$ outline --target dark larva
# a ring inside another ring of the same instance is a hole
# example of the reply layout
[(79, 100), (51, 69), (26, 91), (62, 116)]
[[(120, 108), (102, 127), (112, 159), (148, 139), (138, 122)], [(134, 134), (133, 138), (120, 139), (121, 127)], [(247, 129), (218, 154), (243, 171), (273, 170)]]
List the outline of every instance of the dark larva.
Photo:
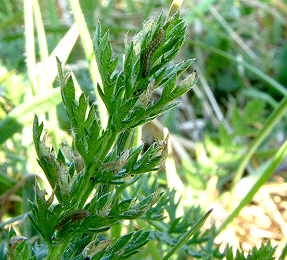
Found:
[(90, 212), (83, 210), (78, 210), (69, 214), (65, 217), (58, 223), (56, 225), (54, 228), (54, 230), (58, 230), (62, 228), (68, 221), (72, 220), (72, 223), (75, 223), (90, 216)]
[(160, 29), (157, 36), (147, 47), (143, 56), (143, 68), (142, 77), (144, 78), (148, 77), (149, 74), (151, 69), (152, 64), (152, 60), (154, 52), (155, 52), (159, 45), (163, 42), (165, 35), (165, 33), (163, 29)]

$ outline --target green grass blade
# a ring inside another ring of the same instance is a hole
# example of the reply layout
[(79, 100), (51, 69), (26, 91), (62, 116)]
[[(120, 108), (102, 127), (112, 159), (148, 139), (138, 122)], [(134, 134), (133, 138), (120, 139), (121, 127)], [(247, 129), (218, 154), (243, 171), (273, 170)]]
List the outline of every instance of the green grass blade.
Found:
[(213, 209), (211, 209), (199, 220), (195, 223), (187, 233), (176, 243), (173, 247), (162, 259), (162, 260), (166, 260), (168, 259), (178, 251), (191, 237), (205, 222), (208, 217), (211, 213)]
[(280, 257), (279, 260), (285, 260), (287, 256), (287, 243), (286, 243), (283, 249)]
[(98, 106), (100, 117), (101, 123), (104, 128), (107, 124), (107, 120), (108, 120), (105, 106), (98, 93), (97, 88), (97, 83), (101, 85), (102, 87), (102, 83), (100, 74), (98, 68), (97, 62), (94, 54), (93, 47), (93, 43), (89, 32), (80, 6), (78, 0), (70, 0), (70, 2), (73, 12), (74, 17), (79, 29), (80, 35), (85, 53), (89, 63), (89, 67), (92, 80), (94, 84), (96, 96), (98, 102)]
[(27, 58), (26, 60), (27, 64), (28, 76), (31, 87), (31, 90), (34, 96), (38, 91), (37, 78), (37, 76), (36, 78), (35, 67), (36, 62), (35, 53), (35, 47), (34, 30), (33, 15), (33, 11), (32, 0), (25, 0), (24, 3), (25, 24), (25, 34), (26, 50), (26, 54)]
[(39, 85), (39, 90), (42, 94), (46, 93), (47, 89), (51, 89), (52, 87), (48, 80), (48, 71), (46, 62), (48, 59), (48, 50), (46, 38), (45, 31), (41, 14), (41, 11), (39, 5), (38, 0), (34, 0), (33, 3), (33, 7), (37, 32), (39, 49), (40, 49), (40, 53), (41, 61), (43, 65), (42, 70), (39, 76), (40, 80)]
[[(39, 90), (41, 94), (46, 94), (48, 90), (49, 90), (53, 88), (52, 83), (49, 79), (48, 64), (48, 58), (49, 56), (45, 30), (42, 17), (40, 8), (38, 0), (34, 0), (33, 3), (33, 7), (36, 27), (37, 29), (38, 43), (40, 51), (41, 64), (42, 64), (39, 76)], [(58, 146), (57, 135), (59, 132), (57, 121), (56, 108), (51, 106), (51, 110), (49, 112), (49, 120), (52, 126), (51, 133), (52, 131), (53, 139), (53, 145), (56, 150), (58, 150)]]
[(227, 227), (230, 222), (237, 216), (242, 209), (244, 207), (251, 202), (253, 197), (257, 193), (260, 188), (269, 178), (275, 170), (279, 164), (285, 157), (287, 153), (287, 141), (284, 142), (284, 143), (276, 154), (272, 162), (265, 172), (264, 172), (249, 191), (236, 208), (229, 216), (225, 221), (220, 227), (217, 234), (218, 234)]
[(261, 99), (268, 104), (273, 108), (276, 108), (278, 106), (278, 102), (270, 95), (265, 92), (260, 91), (256, 89), (251, 88), (249, 89), (244, 89), (242, 92), (242, 94), (250, 98), (255, 99), (253, 98)]
[(238, 167), (233, 180), (232, 183), (230, 203), (232, 203), (234, 195), (235, 190), (235, 186), (239, 181), (241, 179), (245, 169), (248, 163), (258, 148), (266, 138), (271, 132), (281, 119), (282, 117), (286, 115), (287, 111), (287, 95), (279, 104), (278, 106), (267, 119), (264, 125), (260, 131), (257, 136), (250, 145), (248, 150), (242, 159)]
[(211, 6), (210, 11), (217, 21), (224, 29), (228, 34), (229, 38), (233, 39), (234, 42), (248, 55), (251, 59), (258, 60), (258, 58), (257, 56), (248, 46), (240, 37), (232, 28), (226, 21), (217, 11), (213, 6)]
[(134, 146), (137, 147), (141, 145), (142, 143), (142, 126), (138, 126), (138, 128), (137, 126), (135, 130), (134, 141)]
[[(52, 27), (55, 28), (60, 28), (61, 26), (60, 22), (59, 22), (57, 10), (57, 6), (54, 2), (53, 0), (49, 0), (47, 1), (49, 10), (49, 15)], [(53, 40), (55, 45), (58, 42), (59, 38), (60, 35), (58, 33), (54, 33), (53, 36)]]
[(4, 143), (8, 139), (14, 135), (17, 132), (21, 131), (24, 126), (32, 122), (34, 117), (34, 113), (40, 115), (47, 112), (51, 107), (58, 105), (61, 101), (61, 97), (59, 88), (48, 91), (46, 95), (42, 95), (40, 94), (35, 96), (30, 100), (20, 105), (15, 108), (9, 113), (5, 119), (0, 122), (0, 144)]
[[(49, 84), (52, 84), (58, 74), (56, 58), (57, 56), (61, 61), (64, 65), (69, 56), (73, 48), (74, 47), (79, 35), (79, 31), (77, 26), (78, 25), (74, 24), (72, 26), (66, 34), (61, 40), (57, 46), (53, 51), (49, 57), (45, 62), (47, 67), (48, 77)], [(41, 74), (43, 64), (39, 63), (38, 65), (37, 63), (36, 70), (37, 74)]]
[(28, 217), (26, 216), (31, 213), (31, 211), (27, 211), (29, 212), (26, 212), (16, 217), (11, 218), (7, 220), (0, 224), (0, 228), (2, 231), (2, 227), (3, 228), (7, 225), (13, 224), (15, 222), (21, 220)]

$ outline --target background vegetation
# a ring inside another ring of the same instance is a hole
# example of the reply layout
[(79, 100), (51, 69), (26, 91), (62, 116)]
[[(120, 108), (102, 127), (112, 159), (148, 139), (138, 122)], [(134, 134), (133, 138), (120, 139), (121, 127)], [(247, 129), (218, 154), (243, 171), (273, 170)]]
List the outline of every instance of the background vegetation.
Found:
[[(276, 257), (285, 258), (287, 229), (286, 200), (286, 167), (287, 55), (286, 29), (287, 2), (283, 0), (269, 1), (246, 1), (214, 0), (196, 1), (186, 0), (181, 7), (181, 16), (188, 24), (186, 42), (174, 62), (180, 62), (187, 59), (196, 58), (191, 70), (185, 72), (184, 78), (195, 69), (199, 77), (199, 84), (183, 97), (179, 106), (173, 109), (160, 118), (144, 126), (142, 130), (142, 139), (147, 149), (154, 140), (161, 140), (170, 132), (170, 153), (163, 168), (157, 173), (151, 173), (142, 179), (138, 194), (143, 197), (151, 193), (153, 185), (166, 190), (165, 214), (170, 223), (167, 227), (152, 220), (124, 221), (122, 225), (111, 230), (110, 237), (117, 237), (130, 231), (143, 228), (155, 230), (148, 245), (144, 247), (137, 258), (160, 259), (181, 235), (210, 208), (214, 208), (209, 220), (201, 231), (174, 257), (180, 259), (197, 257), (205, 259), (201, 254), (216, 256), (217, 245), (223, 250), (228, 242), (246, 252), (254, 246), (259, 247), (262, 241), (270, 239), (273, 246), (277, 246)], [(89, 34), (93, 37), (99, 19), (103, 31), (110, 30), (111, 40), (115, 52), (123, 53), (126, 35), (133, 35), (142, 28), (143, 21), (158, 17), (160, 12), (168, 13), (172, 1), (138, 1), (124, 0), (96, 1), (90, 0), (80, 1), (84, 22), (75, 1), (0, 0), (0, 199), (1, 237), (4, 242), (8, 235), (9, 224), (13, 223), (17, 233), (32, 238), (32, 244), (37, 245), (35, 250), (41, 252), (41, 241), (26, 219), (30, 209), (27, 199), (34, 200), (34, 175), (41, 177), (43, 187), (48, 188), (45, 184), (45, 177), (37, 163), (32, 136), (32, 123), (35, 112), (41, 118), (56, 151), (60, 142), (71, 142), (70, 128), (63, 106), (58, 88), (56, 55), (63, 61), (65, 69), (71, 70), (80, 90), (90, 97), (91, 102), (96, 100), (95, 85), (97, 77)], [(6, 245), (3, 241), (1, 245), (1, 255), (5, 255)], [(159, 91), (154, 98), (161, 96)]]

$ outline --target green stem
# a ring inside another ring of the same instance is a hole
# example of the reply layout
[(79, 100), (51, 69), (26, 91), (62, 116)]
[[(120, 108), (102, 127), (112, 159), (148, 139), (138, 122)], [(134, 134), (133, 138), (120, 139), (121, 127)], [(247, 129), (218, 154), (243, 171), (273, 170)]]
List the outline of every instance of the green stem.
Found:
[(116, 139), (119, 133), (115, 130), (111, 130), (111, 127), (108, 131), (107, 129), (106, 136), (104, 142), (102, 142), (103, 146), (100, 152), (97, 156), (97, 161), (101, 162), (102, 161), (103, 161), (110, 150), (113, 146)]
[(125, 130), (124, 132), (120, 133), (116, 142), (115, 146), (117, 150), (117, 153), (115, 154), (119, 155), (124, 151), (130, 148), (131, 142), (133, 136), (134, 130)]
[(166, 260), (168, 259), (178, 251), (191, 237), (205, 222), (208, 217), (211, 213), (213, 209), (211, 209), (199, 220), (191, 227), (189, 231), (187, 231), (185, 235), (175, 244), (172, 248), (162, 259), (162, 260)]
[(118, 135), (116, 132), (117, 131), (107, 130), (106, 135), (107, 135), (104, 142), (102, 142), (103, 146), (101, 150), (97, 156), (97, 161), (95, 162), (87, 169), (85, 179), (86, 179), (81, 186), (79, 190), (81, 191), (82, 197), (78, 200), (80, 201), (79, 206), (78, 208), (81, 209), (85, 204), (92, 191), (94, 188), (94, 184), (90, 179), (90, 178), (94, 173), (96, 169), (99, 165), (104, 159), (112, 147)]
[(136, 127), (135, 131), (134, 142), (134, 146), (137, 147), (141, 145), (142, 143), (142, 126), (137, 126), (139, 127)]
[(286, 243), (284, 248), (283, 249), (280, 257), (279, 260), (285, 260), (287, 256), (287, 243)]

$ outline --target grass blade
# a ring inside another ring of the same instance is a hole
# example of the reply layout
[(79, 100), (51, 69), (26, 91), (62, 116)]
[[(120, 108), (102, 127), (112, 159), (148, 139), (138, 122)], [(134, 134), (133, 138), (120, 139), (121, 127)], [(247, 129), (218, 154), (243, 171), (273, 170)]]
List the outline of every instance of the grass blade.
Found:
[(283, 260), (286, 259), (287, 255), (287, 243), (286, 243), (284, 248), (283, 249), (280, 257), (279, 260)]
[(33, 6), (35, 21), (37, 31), (38, 41), (39, 48), (40, 52), (41, 61), (43, 65), (42, 70), (39, 76), (39, 89), (40, 93), (44, 94), (47, 90), (52, 88), (52, 84), (49, 84), (48, 77), (48, 71), (46, 62), (48, 59), (48, 50), (45, 31), (41, 14), (41, 11), (39, 5), (38, 0), (33, 0)]
[(168, 259), (178, 251), (191, 237), (205, 222), (208, 217), (211, 213), (213, 209), (211, 209), (199, 220), (195, 223), (187, 233), (176, 243), (173, 247), (162, 259), (162, 260), (166, 260)]
[(27, 218), (27, 217), (29, 213), (30, 215), (31, 211), (27, 211), (29, 212), (26, 212), (22, 214), (15, 217), (9, 219), (5, 221), (0, 224), (0, 228), (2, 231), (2, 227), (3, 228), (7, 225), (13, 224), (15, 222), (21, 220), (25, 218)]
[(239, 181), (241, 179), (245, 169), (248, 163), (254, 154), (262, 143), (271, 132), (281, 119), (282, 117), (286, 115), (287, 111), (287, 95), (279, 104), (278, 106), (273, 112), (267, 119), (264, 125), (256, 137), (251, 144), (248, 150), (242, 159), (238, 167), (236, 172), (232, 183), (231, 194), (230, 203), (232, 203), (234, 195), (235, 190), (235, 186)]
[[(57, 57), (61, 60), (62, 64), (64, 64), (68, 58), (73, 48), (74, 47), (79, 35), (79, 31), (77, 26), (78, 25), (74, 24), (72, 26), (66, 34), (61, 40), (57, 46), (50, 55), (48, 59), (44, 62), (46, 62), (48, 77), (49, 84), (52, 84), (58, 74), (56, 58)], [(43, 63), (42, 62), (37, 64), (35, 69), (37, 74), (37, 75), (41, 73), (43, 65)]]
[(25, 24), (25, 36), (26, 48), (26, 52), (27, 60), (26, 58), (28, 74), (29, 81), (31, 85), (31, 91), (34, 96), (38, 91), (37, 79), (36, 74), (34, 69), (35, 67), (36, 62), (35, 53), (35, 45), (34, 30), (33, 15), (33, 11), (32, 0), (25, 0), (24, 3)]
[(258, 58), (256, 55), (248, 46), (240, 37), (231, 27), (226, 21), (217, 11), (212, 5), (210, 9), (210, 10), (212, 14), (221, 26), (226, 30), (230, 37), (239, 47), (251, 58), (255, 60), (258, 60)]
[(284, 143), (276, 154), (273, 160), (273, 161), (267, 169), (260, 177), (242, 200), (238, 206), (236, 208), (229, 216), (225, 221), (220, 227), (217, 234), (218, 234), (227, 227), (230, 222), (237, 216), (242, 209), (244, 207), (251, 202), (251, 201), (253, 197), (258, 191), (262, 185), (266, 182), (275, 170), (281, 161), (283, 160), (287, 153), (287, 141), (284, 142)]

